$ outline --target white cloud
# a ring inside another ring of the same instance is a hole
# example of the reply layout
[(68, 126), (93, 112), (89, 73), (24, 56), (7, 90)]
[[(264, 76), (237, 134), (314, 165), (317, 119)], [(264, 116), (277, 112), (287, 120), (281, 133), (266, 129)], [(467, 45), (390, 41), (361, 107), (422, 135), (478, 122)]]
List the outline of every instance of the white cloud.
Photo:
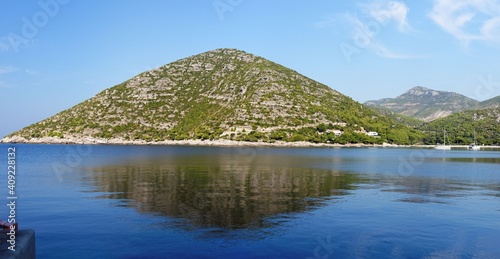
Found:
[(31, 76), (37, 76), (41, 74), (37, 71), (31, 69), (27, 69), (25, 70), (26, 74), (27, 74)]
[(396, 23), (396, 26), (400, 32), (404, 32), (408, 31), (412, 29), (408, 21), (407, 17), (410, 10), (403, 2), (395, 1), (377, 1), (369, 4), (365, 4), (361, 6), (367, 14), (368, 14), (380, 23), (385, 25), (393, 21)]
[[(0, 76), (3, 75), (17, 72), (18, 70), (18, 69), (12, 66), (0, 66)], [(5, 81), (1, 80), (0, 81), (0, 88), (10, 88), (15, 86)]]
[[(393, 22), (398, 30), (401, 32), (406, 32), (411, 30), (412, 28), (409, 23), (407, 17), (410, 10), (403, 2), (383, 0), (378, 0), (368, 4), (360, 4), (359, 7), (361, 8), (363, 20), (367, 22), (377, 22), (384, 27)], [(353, 25), (353, 21), (358, 24), (359, 19), (355, 16), (349, 13), (337, 13), (324, 18), (319, 22), (315, 23), (315, 27), (319, 29), (328, 28), (334, 28), (338, 29), (343, 23), (347, 22)]]
[(31, 46), (37, 42), (37, 40), (33, 39), (28, 39), (23, 37), (16, 34), (8, 34), (10, 35), (0, 37), (0, 52), (12, 51), (17, 53), (17, 52), (23, 48), (26, 48)]
[(482, 41), (500, 43), (500, 0), (434, 0), (433, 10), (429, 12), (428, 16), (445, 31), (460, 41), (462, 44), (467, 45), (472, 41)]
[(314, 24), (314, 25), (316, 29), (320, 29), (331, 28), (331, 27), (335, 28), (335, 25), (339, 23), (339, 20), (341, 20), (341, 17), (338, 15), (331, 15), (329, 16)]
[(383, 44), (378, 37), (378, 33), (383, 29), (380, 24), (377, 28), (377, 24), (372, 22), (365, 23), (355, 16), (348, 14), (344, 15), (344, 19), (350, 23), (356, 29), (352, 31), (351, 37), (356, 40), (356, 39), (363, 43), (360, 47), (365, 48), (369, 51), (383, 58), (394, 59), (415, 59), (426, 58), (423, 56), (398, 53), (390, 49)]
[(4, 81), (0, 80), (0, 88), (12, 88), (15, 86)]
[(361, 12), (359, 16), (351, 13), (337, 13), (325, 18), (321, 21), (315, 24), (315, 28), (334, 28), (337, 32), (345, 28), (342, 23), (347, 23), (351, 29), (350, 34), (350, 39), (339, 45), (344, 46), (348, 46), (350, 51), (343, 49), (345, 55), (351, 56), (354, 53), (360, 53), (363, 49), (383, 58), (394, 59), (415, 59), (428, 58), (424, 56), (405, 54), (399, 53), (388, 48), (381, 40), (379, 34), (385, 30), (390, 30), (389, 27), (395, 27), (398, 32), (405, 33), (414, 31), (408, 20), (408, 15), (410, 11), (409, 7), (401, 1), (387, 0), (375, 0), (368, 4), (359, 4)]
[(385, 46), (380, 42), (372, 42), (368, 47), (369, 50), (375, 54), (381, 57), (391, 59), (419, 59), (428, 58), (424, 56), (414, 55), (413, 55), (398, 53), (390, 49)]
[(0, 37), (0, 52), (4, 51), (8, 51), (10, 48), (10, 44), (7, 37)]
[(344, 12), (346, 13), (335, 13), (323, 18), (318, 22), (315, 23), (314, 26), (317, 29), (334, 29), (336, 32), (345, 30), (347, 28), (351, 28), (346, 26), (356, 26), (358, 25), (353, 23), (360, 20), (357, 17), (352, 14), (348, 12)]
[(5, 74), (13, 73), (17, 71), (18, 71), (18, 69), (14, 67), (10, 66), (2, 66), (4, 67), (0, 67), (0, 75)]
[(500, 42), (500, 16), (490, 19), (484, 23), (481, 29), (481, 33), (486, 39), (490, 39), (497, 42)]

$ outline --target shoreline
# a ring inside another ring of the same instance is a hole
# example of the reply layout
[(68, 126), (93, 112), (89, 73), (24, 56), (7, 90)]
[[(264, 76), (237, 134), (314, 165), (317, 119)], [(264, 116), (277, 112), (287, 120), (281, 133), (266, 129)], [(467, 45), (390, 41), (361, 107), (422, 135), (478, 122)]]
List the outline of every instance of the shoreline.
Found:
[[(402, 145), (383, 143), (385, 144), (371, 144), (355, 143), (351, 144), (325, 143), (297, 142), (289, 142), (277, 141), (273, 143), (265, 142), (251, 142), (228, 140), (169, 140), (150, 142), (142, 140), (126, 140), (114, 138), (110, 139), (101, 139), (88, 137), (86, 138), (59, 138), (55, 137), (33, 138), (29, 140), (17, 136), (12, 137), (7, 137), (0, 140), (0, 144), (57, 144), (80, 145), (125, 145), (136, 146), (140, 145), (161, 146), (206, 146), (229, 147), (307, 147), (350, 148), (355, 147), (359, 148), (374, 147), (407, 148), (434, 148), (436, 145)], [(468, 145), (452, 145), (452, 148), (457, 149), (467, 149)], [(483, 149), (500, 149), (500, 146), (479, 146)]]
[(411, 147), (409, 146), (386, 144), (362, 144), (364, 143), (348, 144), (343, 145), (336, 143), (330, 144), (326, 143), (296, 142), (289, 142), (277, 141), (273, 143), (265, 142), (252, 142), (228, 140), (168, 140), (149, 142), (142, 140), (126, 140), (114, 138), (110, 139), (86, 138), (77, 138), (79, 139), (67, 138), (48, 137), (40, 138), (33, 138), (29, 140), (17, 136), (13, 137), (7, 137), (0, 140), (0, 143), (7, 144), (62, 144), (85, 145), (128, 145), (132, 146), (139, 145), (162, 146), (208, 146), (231, 147)]

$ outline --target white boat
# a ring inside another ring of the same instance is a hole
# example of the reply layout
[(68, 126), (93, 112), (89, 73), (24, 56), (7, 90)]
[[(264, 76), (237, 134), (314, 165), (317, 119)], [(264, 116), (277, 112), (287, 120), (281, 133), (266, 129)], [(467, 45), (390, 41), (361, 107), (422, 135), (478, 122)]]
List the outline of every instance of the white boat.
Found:
[(480, 146), (478, 146), (474, 144), (470, 144), (468, 147), (468, 150), (472, 150), (475, 151), (480, 150)]
[(442, 144), (444, 145), (436, 145), (435, 148), (437, 150), (451, 150), (451, 146), (450, 145), (446, 145)]
[(473, 143), (468, 146), (468, 150), (471, 150), (475, 151), (480, 150), (480, 145), (479, 147), (476, 143), (476, 138), (475, 129), (474, 132), (474, 143)]
[(451, 146), (450, 145), (446, 145), (446, 132), (444, 129), (444, 135), (443, 139), (444, 143), (441, 145), (439, 144), (435, 146), (435, 149), (438, 150), (451, 150)]

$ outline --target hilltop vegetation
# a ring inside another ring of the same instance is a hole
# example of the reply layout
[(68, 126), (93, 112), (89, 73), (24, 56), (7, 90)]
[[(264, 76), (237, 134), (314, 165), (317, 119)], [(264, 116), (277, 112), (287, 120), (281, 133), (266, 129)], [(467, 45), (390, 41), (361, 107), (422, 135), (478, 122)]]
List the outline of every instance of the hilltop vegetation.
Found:
[(486, 100), (480, 103), (480, 108), (484, 109), (493, 108), (500, 108), (500, 96), (496, 96), (496, 97)]
[(468, 145), (474, 141), (474, 132), (477, 139), (477, 144), (484, 145), (500, 145), (500, 108), (496, 108), (492, 109), (487, 109), (466, 111), (454, 114), (444, 118), (436, 120), (419, 128), (427, 134), (423, 141), (427, 144), (443, 143), (443, 131), (446, 130), (449, 141), (454, 144)]
[(365, 106), (368, 107), (392, 119), (398, 123), (412, 128), (417, 128), (425, 124), (425, 122), (416, 118), (397, 113), (388, 108), (383, 107), (381, 106), (377, 107), (369, 105)]
[[(90, 138), (156, 141), (196, 139), (205, 140), (225, 139), (256, 142), (295, 141), (306, 141), (318, 143), (376, 143), (417, 144), (425, 137), (422, 133), (360, 104), (348, 97), (326, 86), (285, 67), (257, 56), (233, 49), (218, 49), (180, 60), (141, 74), (120, 84), (103, 91), (94, 97), (56, 115), (8, 135), (27, 139), (48, 137), (69, 138)], [(378, 138), (367, 136), (366, 131), (375, 131), (382, 135)], [(334, 130), (342, 131), (342, 136), (335, 136)]]

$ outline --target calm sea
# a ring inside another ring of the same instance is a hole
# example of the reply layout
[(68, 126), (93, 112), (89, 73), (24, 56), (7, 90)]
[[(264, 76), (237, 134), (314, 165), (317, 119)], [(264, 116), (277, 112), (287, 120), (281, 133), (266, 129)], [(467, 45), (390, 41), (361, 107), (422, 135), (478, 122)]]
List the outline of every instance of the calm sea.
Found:
[[(16, 214), (20, 227), (35, 229), (37, 237), (37, 257), (42, 258), (500, 258), (500, 151), (442, 151), (419, 149), (364, 148), (249, 148), (133, 146), (23, 145), (15, 145), (17, 161), (16, 193), (18, 197)], [(0, 145), (1, 186), (3, 203), (7, 203), (7, 145)], [(0, 211), (0, 219), (5, 219), (8, 213), (5, 205)]]

